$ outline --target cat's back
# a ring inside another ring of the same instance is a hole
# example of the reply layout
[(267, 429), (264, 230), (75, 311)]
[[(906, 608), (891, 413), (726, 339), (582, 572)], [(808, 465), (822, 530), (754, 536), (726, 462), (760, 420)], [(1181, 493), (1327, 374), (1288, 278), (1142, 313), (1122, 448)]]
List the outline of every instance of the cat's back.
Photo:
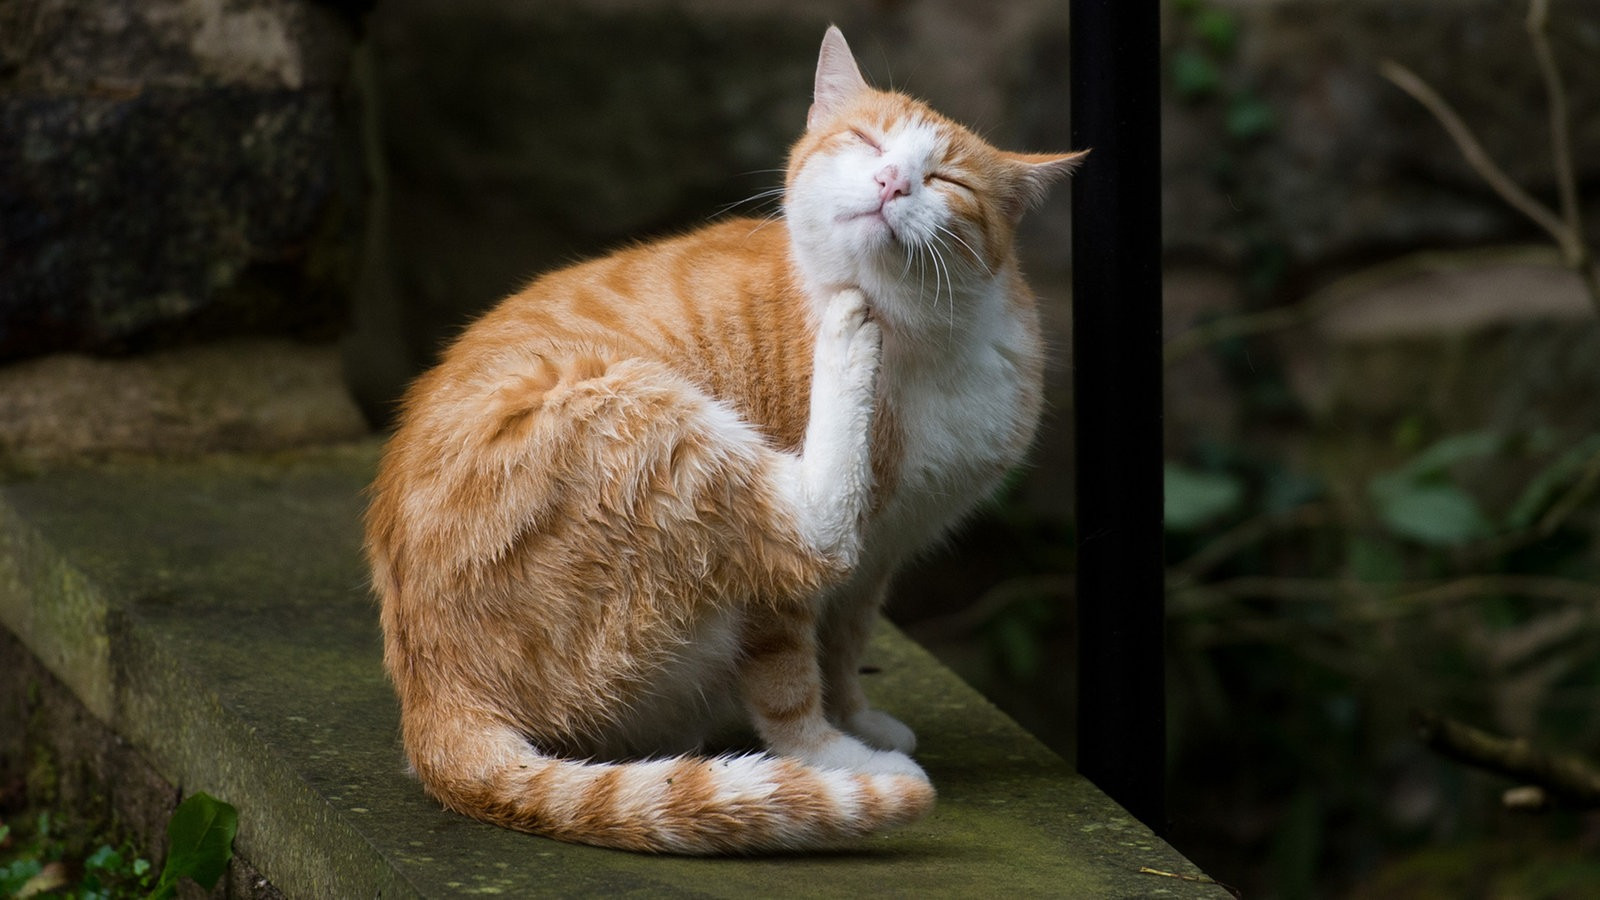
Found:
[(496, 384), (536, 366), (567, 365), (598, 370), (628, 358), (658, 362), (734, 409), (783, 447), (796, 444), (803, 429), (814, 327), (789, 257), (789, 237), (781, 221), (730, 219), (678, 236), (637, 244), (539, 277), (478, 320), (448, 349), (439, 367), (418, 385), (419, 393), (493, 390)]

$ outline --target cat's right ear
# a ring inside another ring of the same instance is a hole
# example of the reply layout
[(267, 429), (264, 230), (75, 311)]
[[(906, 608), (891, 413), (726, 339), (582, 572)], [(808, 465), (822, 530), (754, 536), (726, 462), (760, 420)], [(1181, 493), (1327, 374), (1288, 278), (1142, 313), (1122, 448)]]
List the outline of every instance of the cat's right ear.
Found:
[(807, 128), (813, 128), (837, 114), (859, 93), (868, 89), (842, 33), (836, 26), (830, 26), (826, 33), (821, 48), (815, 80), (814, 99), (807, 116)]

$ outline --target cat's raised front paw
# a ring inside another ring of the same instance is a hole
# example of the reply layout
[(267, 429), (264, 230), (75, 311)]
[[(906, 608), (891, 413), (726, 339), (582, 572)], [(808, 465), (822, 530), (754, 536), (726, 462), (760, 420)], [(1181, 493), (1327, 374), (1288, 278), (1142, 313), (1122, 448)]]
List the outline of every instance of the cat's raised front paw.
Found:
[(869, 378), (875, 374), (880, 354), (881, 332), (876, 322), (872, 320), (870, 305), (865, 295), (859, 289), (847, 288), (834, 295), (827, 306), (820, 339), (826, 346), (825, 352), (837, 357), (831, 361), (840, 370), (861, 373)]
[(909, 754), (916, 749), (916, 734), (907, 726), (892, 716), (880, 710), (868, 708), (859, 711), (850, 716), (844, 724), (845, 730), (873, 748)]

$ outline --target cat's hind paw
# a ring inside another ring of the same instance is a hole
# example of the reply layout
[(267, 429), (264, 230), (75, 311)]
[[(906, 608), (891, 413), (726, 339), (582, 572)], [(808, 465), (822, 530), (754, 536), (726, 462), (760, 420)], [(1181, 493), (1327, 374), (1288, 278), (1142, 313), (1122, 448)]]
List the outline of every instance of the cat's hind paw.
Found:
[(926, 780), (927, 776), (920, 766), (905, 753), (894, 751), (874, 750), (856, 739), (845, 735), (840, 735), (820, 750), (805, 757), (807, 763), (818, 768), (840, 770), (863, 774), (905, 775)]
[(845, 730), (876, 750), (896, 751), (906, 754), (912, 753), (917, 745), (914, 731), (894, 717), (880, 710), (867, 708), (859, 711), (850, 716), (844, 724)]

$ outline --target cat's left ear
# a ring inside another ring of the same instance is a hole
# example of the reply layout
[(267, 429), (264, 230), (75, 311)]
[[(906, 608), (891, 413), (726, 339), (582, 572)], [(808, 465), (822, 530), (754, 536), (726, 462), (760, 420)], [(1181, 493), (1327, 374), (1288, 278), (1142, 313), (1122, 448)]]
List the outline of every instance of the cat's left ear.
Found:
[(856, 94), (869, 89), (841, 32), (836, 26), (829, 26), (821, 47), (815, 79), (814, 100), (807, 115), (807, 128), (813, 128), (840, 112)]
[(1052, 185), (1078, 168), (1090, 151), (1085, 150), (1064, 154), (1004, 153), (1004, 157), (1011, 170), (1013, 187), (1004, 198), (1006, 211), (1013, 221), (1018, 220), (1029, 209), (1042, 202)]

